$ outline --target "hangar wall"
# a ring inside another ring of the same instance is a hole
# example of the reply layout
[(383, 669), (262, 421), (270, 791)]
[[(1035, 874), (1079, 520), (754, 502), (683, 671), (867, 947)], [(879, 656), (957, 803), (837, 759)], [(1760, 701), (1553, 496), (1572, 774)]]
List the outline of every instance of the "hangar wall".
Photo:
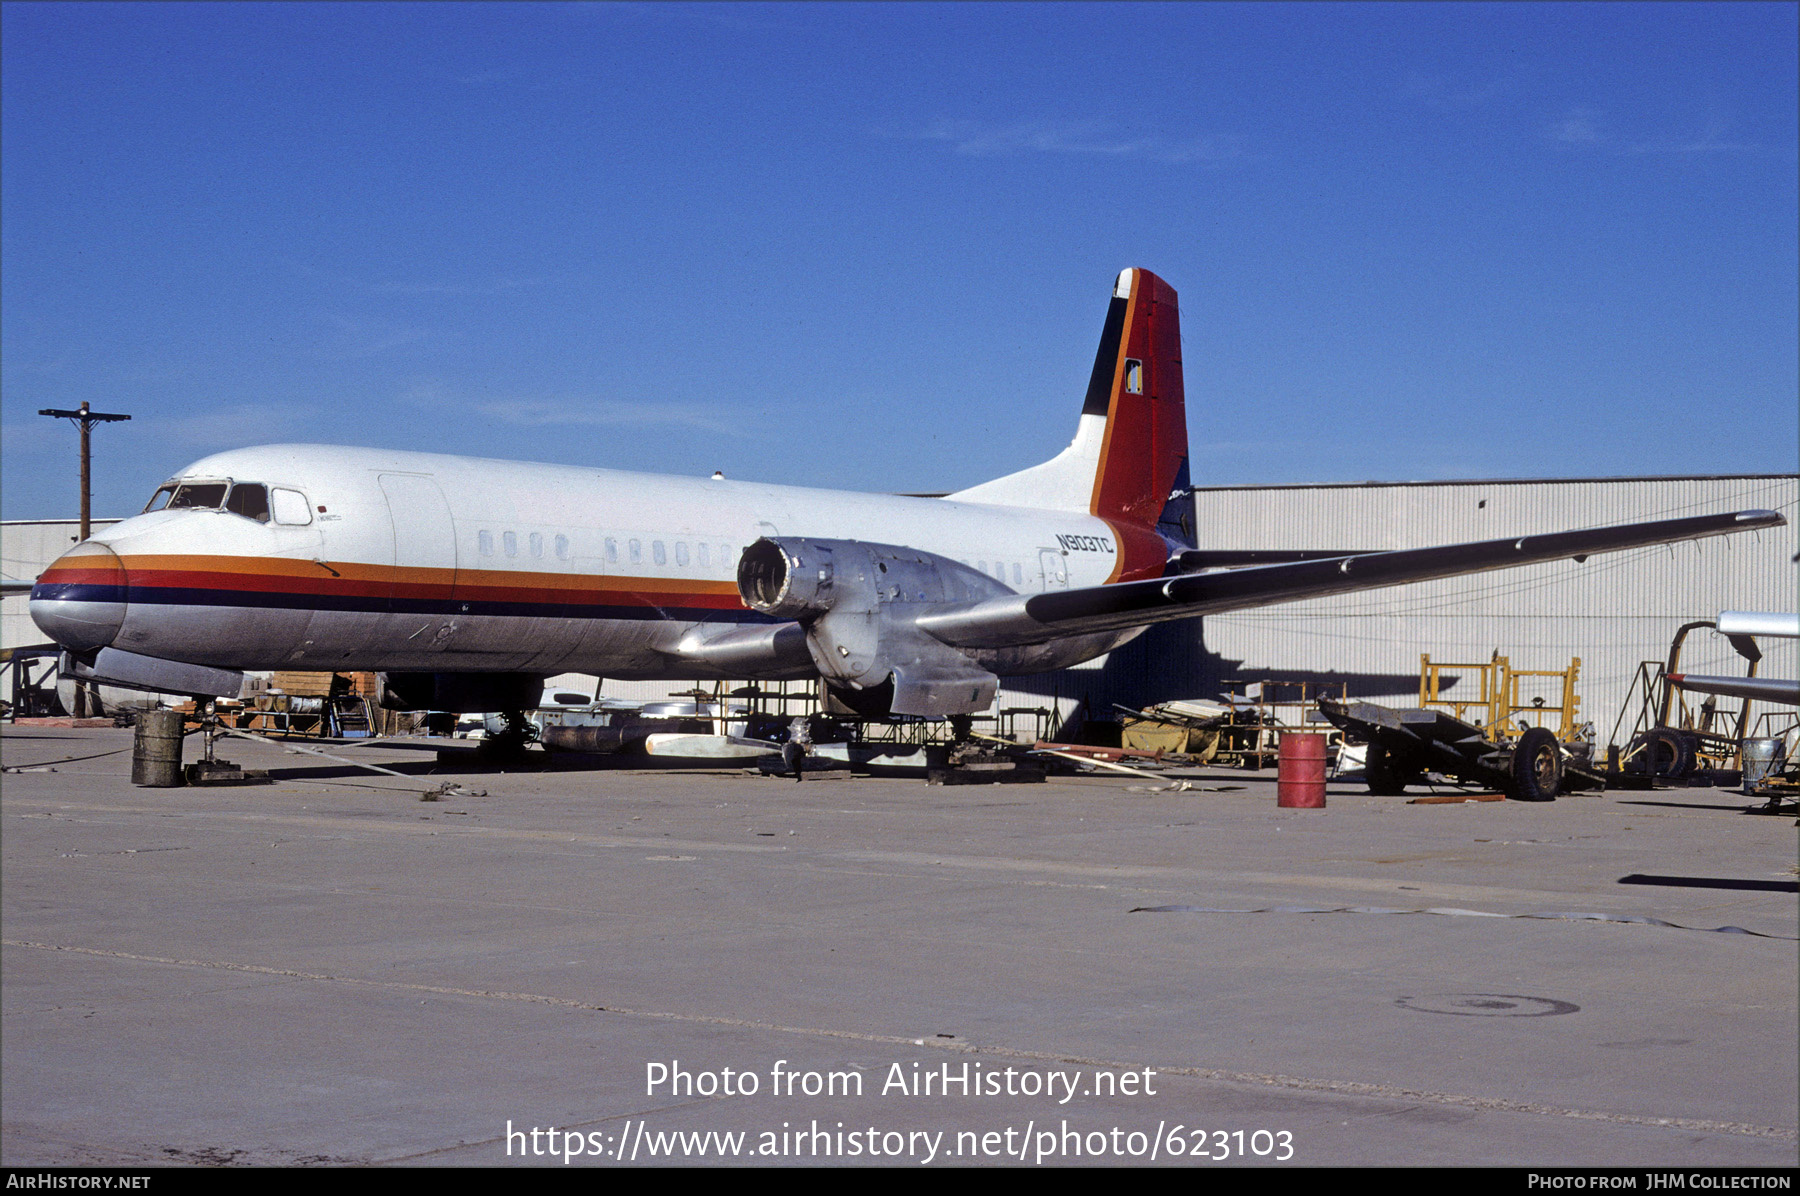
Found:
[[(1791, 520), (1781, 529), (1536, 566), (1216, 616), (1154, 628), (1104, 661), (1041, 678), (1007, 678), (1000, 705), (1017, 707), (1055, 698), (1062, 714), (1083, 700), (1103, 715), (1113, 702), (1136, 706), (1178, 697), (1213, 698), (1228, 678), (1345, 681), (1352, 696), (1416, 701), (1421, 652), (1441, 661), (1485, 661), (1498, 649), (1520, 669), (1560, 669), (1579, 656), (1582, 715), (1606, 742), (1640, 661), (1662, 659), (1680, 623), (1717, 617), (1721, 610), (1795, 611), (1800, 520), (1800, 475), (1728, 476), (1201, 488), (1194, 495), (1199, 546), (1216, 549), (1384, 549), (1442, 544), (1753, 508), (1777, 509)], [(1743, 675), (1743, 663), (1722, 637), (1702, 631), (1689, 637), (1682, 664), (1689, 672)], [(1762, 676), (1800, 677), (1795, 641), (1763, 640)]]

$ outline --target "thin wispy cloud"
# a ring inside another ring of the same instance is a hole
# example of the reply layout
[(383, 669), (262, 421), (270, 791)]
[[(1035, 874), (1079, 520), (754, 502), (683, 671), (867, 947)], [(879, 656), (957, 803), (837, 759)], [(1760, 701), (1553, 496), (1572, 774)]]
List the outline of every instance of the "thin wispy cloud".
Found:
[(165, 416), (153, 414), (134, 416), (149, 441), (190, 451), (212, 451), (258, 444), (318, 439), (317, 414), (298, 409), (292, 404), (242, 404), (221, 407), (181, 416)]
[(191, 385), (212, 372), (210, 363), (203, 361), (154, 361), (135, 364), (123, 370), (121, 379), (135, 386), (165, 389), (172, 385)]
[(569, 17), (616, 21), (623, 20), (671, 24), (678, 28), (714, 28), (733, 32), (793, 26), (795, 22), (779, 7), (733, 3), (640, 3), (627, 0), (605, 0), (605, 2), (584, 2), (549, 5), (548, 10)]
[[(289, 260), (282, 263), (293, 276), (315, 283), (319, 282), (359, 294), (391, 295), (495, 296), (520, 292), (569, 281), (570, 275), (505, 276), (474, 281), (451, 282), (396, 279), (376, 282), (365, 276), (336, 270), (326, 270), (306, 262)], [(342, 317), (328, 317), (348, 327), (352, 322)]]
[(1502, 74), (1472, 79), (1461, 79), (1415, 72), (1406, 76), (1401, 85), (1403, 92), (1427, 107), (1440, 111), (1459, 111), (1477, 108), (1516, 92), (1523, 81), (1522, 73), (1516, 70)]
[(593, 89), (604, 85), (604, 78), (590, 71), (563, 69), (548, 70), (531, 67), (501, 67), (458, 73), (439, 71), (429, 73), (429, 77), (463, 88), (479, 89), (490, 94), (501, 95), (511, 92), (538, 92), (591, 93)]
[(970, 156), (1005, 156), (1039, 153), (1145, 159), (1169, 163), (1216, 162), (1235, 157), (1240, 150), (1237, 137), (1209, 136), (1178, 140), (1155, 136), (1126, 136), (1116, 133), (1108, 121), (1026, 121), (1004, 124), (964, 120), (943, 120), (909, 136), (915, 139), (946, 143), (957, 153)]
[(372, 289), (377, 293), (404, 295), (493, 296), (550, 285), (557, 280), (549, 277), (503, 278), (492, 282), (467, 284), (392, 282), (375, 284)]
[(1662, 138), (1641, 142), (1624, 147), (1623, 152), (1633, 154), (1669, 154), (1754, 153), (1760, 151), (1760, 147), (1753, 144), (1733, 141), (1725, 138), (1723, 122), (1712, 122), (1700, 136), (1692, 138)]
[(527, 72), (522, 69), (492, 68), (451, 76), (456, 82), (471, 85), (500, 84), (516, 82), (525, 79)]
[(1622, 155), (1685, 155), (1731, 153), (1762, 153), (1764, 148), (1753, 143), (1730, 140), (1726, 135), (1725, 121), (1711, 121), (1699, 136), (1653, 138), (1629, 141), (1614, 138), (1608, 132), (1601, 112), (1595, 108), (1579, 107), (1573, 109), (1549, 126), (1545, 136), (1563, 145)]
[(751, 435), (747, 429), (707, 407), (678, 403), (594, 398), (583, 396), (523, 397), (471, 399), (454, 394), (452, 389), (434, 381), (419, 381), (400, 396), (403, 402), (440, 411), (453, 409), (498, 423), (518, 428), (597, 427), (644, 429), (651, 428), (679, 428), (699, 431), (712, 435), (742, 438)]
[(1547, 136), (1560, 143), (1575, 145), (1596, 145), (1602, 141), (1598, 123), (1600, 114), (1596, 110), (1584, 107), (1574, 109), (1552, 124), (1547, 131)]
[(353, 360), (373, 357), (433, 339), (439, 334), (435, 330), (427, 327), (401, 325), (382, 320), (367, 318), (354, 319), (335, 313), (325, 313), (318, 318), (332, 330), (323, 340), (319, 350), (322, 355), (334, 360)]
[(39, 357), (27, 356), (26, 352), (16, 349), (10, 353), (6, 365), (8, 374), (53, 375), (64, 372), (75, 360), (72, 356)]
[(67, 450), (72, 455), (74, 450), (71, 446), (77, 443), (75, 433), (71, 431), (64, 435), (61, 421), (40, 417), (37, 422), (21, 419), (10, 419), (0, 424), (0, 441), (9, 455)]

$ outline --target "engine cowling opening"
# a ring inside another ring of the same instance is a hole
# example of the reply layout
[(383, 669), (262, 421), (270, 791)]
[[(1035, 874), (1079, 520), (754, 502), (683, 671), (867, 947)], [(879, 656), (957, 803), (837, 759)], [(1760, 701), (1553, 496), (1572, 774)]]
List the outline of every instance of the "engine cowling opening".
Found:
[(779, 547), (766, 539), (759, 539), (744, 550), (740, 557), (737, 574), (737, 582), (741, 597), (752, 608), (767, 613), (779, 602), (786, 588), (789, 568), (786, 557)]
[(758, 540), (745, 549), (739, 560), (737, 581), (741, 599), (753, 609), (778, 618), (802, 620), (825, 613), (832, 607), (833, 571), (832, 549), (828, 544), (802, 540), (790, 541), (784, 544), (766, 538)]

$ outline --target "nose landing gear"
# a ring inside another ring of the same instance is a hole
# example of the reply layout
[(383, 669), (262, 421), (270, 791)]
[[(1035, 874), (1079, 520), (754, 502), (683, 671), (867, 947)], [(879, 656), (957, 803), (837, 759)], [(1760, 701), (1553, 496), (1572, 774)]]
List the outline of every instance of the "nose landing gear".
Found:
[(480, 741), (476, 756), (481, 763), (490, 765), (517, 764), (524, 762), (528, 747), (539, 740), (539, 729), (527, 717), (522, 709), (500, 711), (501, 728)]

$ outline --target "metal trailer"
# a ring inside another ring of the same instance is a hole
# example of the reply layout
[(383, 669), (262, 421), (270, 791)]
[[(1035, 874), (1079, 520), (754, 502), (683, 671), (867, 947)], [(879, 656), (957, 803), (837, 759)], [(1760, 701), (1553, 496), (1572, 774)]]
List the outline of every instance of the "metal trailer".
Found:
[(1369, 744), (1364, 773), (1372, 794), (1399, 795), (1430, 771), (1501, 791), (1519, 801), (1551, 801), (1562, 792), (1604, 788), (1605, 778), (1592, 769), (1590, 759), (1560, 742), (1555, 732), (1546, 727), (1529, 727), (1515, 739), (1492, 743), (1481, 727), (1437, 709), (1396, 710), (1368, 703), (1320, 698), (1318, 707), (1326, 719), (1349, 737)]
[[(1748, 737), (1752, 699), (1745, 697), (1734, 718), (1729, 711), (1721, 710), (1716, 696), (1704, 695), (1697, 708), (1689, 708), (1688, 695), (1669, 682), (1670, 676), (1681, 672), (1681, 655), (1689, 633), (1702, 628), (1718, 629), (1714, 620), (1698, 620), (1682, 624), (1673, 635), (1666, 662), (1645, 661), (1640, 664), (1612, 732), (1610, 753), (1619, 752), (1620, 731), (1637, 698), (1636, 716), (1620, 760), (1622, 769), (1657, 782), (1688, 783), (1689, 778), (1742, 770), (1741, 745)], [(1732, 633), (1725, 636), (1739, 656), (1747, 662), (1746, 679), (1756, 678), (1762, 654), (1751, 635)]]

